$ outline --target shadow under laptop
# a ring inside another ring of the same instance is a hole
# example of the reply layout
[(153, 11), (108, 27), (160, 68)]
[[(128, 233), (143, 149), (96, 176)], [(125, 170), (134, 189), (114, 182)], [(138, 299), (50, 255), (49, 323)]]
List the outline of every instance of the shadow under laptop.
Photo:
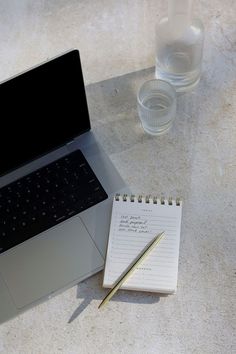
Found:
[[(99, 300), (98, 306), (108, 292), (110, 290), (102, 287), (103, 272), (101, 272), (83, 281), (77, 285), (77, 293), (76, 295), (77, 299), (82, 299), (82, 301), (79, 305), (74, 311), (68, 321), (69, 324), (79, 317), (82, 312), (90, 305), (93, 300)], [(118, 291), (110, 301), (110, 302), (114, 301), (124, 303), (149, 304), (158, 303), (162, 297), (165, 297), (169, 295), (146, 292), (125, 290), (118, 290)], [(101, 309), (97, 311), (102, 311)], [(109, 304), (106, 305), (109, 306)]]

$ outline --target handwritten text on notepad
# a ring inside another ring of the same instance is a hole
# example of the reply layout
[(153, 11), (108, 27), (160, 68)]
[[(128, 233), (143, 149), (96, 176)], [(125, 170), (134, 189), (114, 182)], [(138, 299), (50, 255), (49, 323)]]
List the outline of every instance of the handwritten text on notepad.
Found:
[(147, 233), (149, 232), (148, 225), (148, 219), (141, 216), (123, 215), (121, 215), (119, 223), (118, 230), (120, 232), (132, 232), (143, 233)]

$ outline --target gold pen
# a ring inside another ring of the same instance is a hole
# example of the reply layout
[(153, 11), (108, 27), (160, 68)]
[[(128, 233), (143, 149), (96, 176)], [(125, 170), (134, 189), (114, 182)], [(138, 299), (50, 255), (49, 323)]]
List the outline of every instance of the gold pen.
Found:
[(114, 286), (108, 293), (102, 301), (98, 307), (99, 308), (100, 308), (106, 304), (113, 296), (121, 286), (134, 271), (138, 266), (146, 257), (160, 241), (161, 239), (164, 235), (164, 231), (154, 237), (144, 248), (140, 253), (129, 266), (125, 271), (126, 272), (122, 273), (117, 282)]

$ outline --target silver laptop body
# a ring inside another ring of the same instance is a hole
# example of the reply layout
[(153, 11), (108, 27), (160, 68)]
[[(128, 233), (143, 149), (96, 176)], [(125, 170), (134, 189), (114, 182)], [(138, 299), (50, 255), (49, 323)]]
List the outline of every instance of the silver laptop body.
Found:
[[(122, 193), (128, 190), (124, 182), (108, 157), (101, 147), (92, 131), (88, 129), (87, 131), (76, 137), (63, 146), (52, 151), (0, 177), (0, 187), (5, 186), (23, 176), (75, 150), (80, 149), (108, 195), (107, 199), (31, 238), (0, 254), (0, 322), (3, 322), (68, 288), (103, 269), (110, 222), (111, 205), (114, 194), (118, 192)], [(74, 55), (71, 65), (80, 65), (79, 54), (77, 50), (73, 50), (58, 57)], [(11, 149), (18, 149), (13, 140)], [(50, 65), (54, 65), (55, 58), (49, 61)], [(49, 62), (41, 64), (37, 67), (45, 66)], [(26, 72), (31, 74), (32, 69)], [(58, 132), (55, 127), (55, 135)], [(21, 119), (20, 115), (17, 119)]]

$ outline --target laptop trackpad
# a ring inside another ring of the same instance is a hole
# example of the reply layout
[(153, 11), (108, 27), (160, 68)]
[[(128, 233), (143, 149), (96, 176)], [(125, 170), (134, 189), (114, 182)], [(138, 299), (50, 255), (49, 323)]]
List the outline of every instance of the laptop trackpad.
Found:
[(95, 273), (96, 269), (100, 270), (104, 263), (104, 261), (85, 228), (79, 217), (75, 217), (66, 222), (18, 246), (17, 251), (13, 249), (0, 257), (0, 271), (8, 287), (17, 308), (21, 308), (45, 296), (49, 295), (55, 291), (68, 285), (72, 282), (77, 280), (79, 281)]

